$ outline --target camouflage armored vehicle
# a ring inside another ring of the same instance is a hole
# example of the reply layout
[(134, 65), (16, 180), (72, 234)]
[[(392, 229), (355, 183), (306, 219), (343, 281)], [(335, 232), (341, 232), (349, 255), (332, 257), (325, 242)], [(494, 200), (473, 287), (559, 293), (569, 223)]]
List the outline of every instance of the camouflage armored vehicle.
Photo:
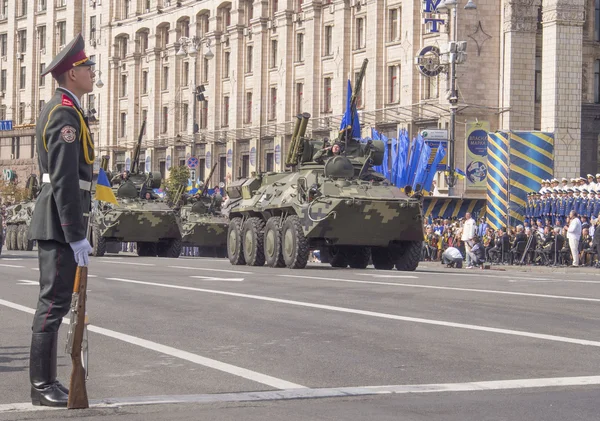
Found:
[[(230, 199), (235, 202), (229, 213), (230, 220), (227, 239), (228, 257), (232, 264), (259, 266), (266, 264), (271, 267), (305, 268), (311, 249), (321, 249), (321, 254), (326, 253), (332, 267), (366, 268), (370, 262), (378, 269), (416, 270), (420, 258), (423, 238), (422, 209), (419, 195), (409, 196), (393, 185), (371, 167), (382, 164), (385, 145), (380, 141), (359, 142), (353, 139), (345, 139), (345, 150), (341, 154), (322, 157), (323, 143), (303, 138), (310, 115), (298, 116), (286, 162), (294, 171), (283, 173), (267, 173), (234, 182), (227, 189)], [(360, 92), (360, 76), (355, 92)], [(366, 64), (361, 71), (363, 77)]]
[(26, 187), (28, 191), (28, 196), (26, 201), (7, 207), (6, 230), (6, 249), (11, 250), (32, 251), (34, 242), (28, 238), (28, 233), (35, 205), (35, 199), (39, 191), (39, 184), (36, 176), (32, 173), (27, 180)]
[(216, 167), (215, 163), (208, 177), (203, 189), (198, 199), (192, 199), (192, 202), (183, 206), (180, 211), (182, 230), (182, 243), (186, 246), (199, 247), (200, 251), (200, 256), (211, 257), (227, 257), (226, 243), (227, 241), (227, 231), (229, 223), (228, 218), (221, 213), (220, 204), (216, 206), (211, 199), (205, 195), (208, 187), (208, 183)]
[[(138, 163), (142, 136), (146, 122), (144, 120), (132, 162), (131, 173), (113, 185), (113, 191), (119, 204), (115, 205), (109, 203), (94, 201), (91, 216), (90, 243), (93, 248), (93, 256), (103, 256), (107, 250), (107, 247), (112, 245), (112, 251), (119, 251), (121, 242), (136, 242), (138, 256), (153, 256), (177, 258), (181, 252), (181, 237), (178, 214), (168, 206), (167, 202), (153, 197), (152, 189), (159, 188), (162, 180), (160, 172), (140, 173)], [(103, 160), (102, 166), (106, 167), (107, 161)], [(146, 193), (150, 195), (150, 199), (145, 199)]]
[(0, 254), (1, 256), (3, 246), (4, 244), (4, 240), (5, 240), (4, 236), (3, 217), (1, 213), (0, 214)]

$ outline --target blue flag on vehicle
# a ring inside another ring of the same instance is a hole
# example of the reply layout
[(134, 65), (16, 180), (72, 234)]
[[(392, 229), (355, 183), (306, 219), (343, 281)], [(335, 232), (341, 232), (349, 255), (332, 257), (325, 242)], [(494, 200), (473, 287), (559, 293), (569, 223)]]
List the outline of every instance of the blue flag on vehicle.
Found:
[(415, 191), (417, 188), (419, 184), (422, 190), (424, 182), (427, 174), (427, 166), (431, 153), (431, 147), (427, 144), (423, 142), (421, 149), (420, 154), (418, 158), (416, 171), (412, 186)]
[(403, 188), (408, 184), (408, 156), (410, 145), (407, 131), (401, 130), (397, 141), (396, 152), (394, 159), (394, 166), (393, 170), (394, 178), (394, 184), (398, 187)]
[(411, 147), (411, 151), (409, 159), (408, 171), (407, 178), (407, 185), (414, 186), (415, 179), (423, 147), (423, 138), (419, 135), (413, 141)]
[(350, 79), (347, 83), (347, 94), (346, 109), (343, 116), (340, 126), (340, 131), (347, 130), (350, 126), (351, 130), (351, 138), (361, 139), (361, 132), (359, 119), (357, 110), (352, 116), (351, 106), (352, 88)]

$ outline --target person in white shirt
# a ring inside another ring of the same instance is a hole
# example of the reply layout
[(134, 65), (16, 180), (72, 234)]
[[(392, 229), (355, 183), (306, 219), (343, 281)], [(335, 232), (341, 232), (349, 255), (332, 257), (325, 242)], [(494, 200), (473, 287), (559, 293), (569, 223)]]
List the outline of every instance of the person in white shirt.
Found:
[(442, 254), (441, 260), (443, 265), (444, 263), (447, 267), (451, 267), (462, 268), (463, 256), (457, 248), (453, 247), (448, 247)]
[(467, 266), (471, 266), (471, 259), (469, 253), (473, 244), (473, 238), (475, 234), (476, 224), (470, 213), (466, 213), (465, 217), (466, 219), (462, 228), (461, 241), (463, 241), (465, 245), (466, 259)]
[(569, 224), (567, 232), (567, 236), (569, 243), (573, 260), (573, 266), (579, 266), (579, 243), (582, 231), (581, 223), (578, 217), (576, 212), (572, 210), (569, 216)]

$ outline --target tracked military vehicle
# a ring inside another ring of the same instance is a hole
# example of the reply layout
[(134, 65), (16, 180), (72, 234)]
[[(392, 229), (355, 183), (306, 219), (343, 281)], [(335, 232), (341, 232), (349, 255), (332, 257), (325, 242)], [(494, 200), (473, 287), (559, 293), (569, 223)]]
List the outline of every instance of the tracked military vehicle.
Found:
[(36, 176), (33, 174), (28, 177), (26, 184), (26, 188), (28, 192), (28, 196), (26, 201), (10, 206), (6, 209), (7, 213), (6, 224), (6, 250), (12, 250), (30, 251), (33, 249), (34, 241), (29, 239), (28, 233), (35, 205), (35, 200), (39, 191), (39, 184)]
[[(120, 242), (137, 242), (137, 255), (142, 256), (153, 256), (177, 258), (181, 253), (181, 236), (179, 224), (179, 218), (176, 212), (168, 206), (167, 202), (159, 199), (152, 198), (148, 200), (145, 196), (146, 192), (152, 193), (152, 189), (161, 187), (161, 172), (140, 173), (138, 164), (142, 137), (146, 122), (144, 121), (135, 150), (130, 174), (113, 185), (113, 191), (117, 199), (118, 205), (96, 201), (92, 204), (90, 238), (94, 256), (103, 256), (107, 251), (107, 247), (112, 246), (114, 251), (120, 250)], [(104, 157), (102, 166), (106, 168), (107, 162)]]
[[(259, 266), (266, 264), (271, 267), (305, 268), (311, 249), (320, 249), (333, 267), (367, 268), (371, 260), (376, 269), (412, 271), (418, 267), (423, 239), (422, 206), (418, 195), (410, 196), (390, 183), (383, 175), (374, 171), (373, 166), (382, 165), (385, 145), (377, 140), (364, 143), (348, 138), (349, 133), (345, 133), (342, 153), (336, 155), (324, 150), (322, 142), (304, 138), (310, 114), (298, 116), (286, 162), (293, 172), (260, 174), (254, 177), (238, 180), (228, 187), (227, 192), (234, 205), (230, 208), (227, 242), (228, 257), (232, 264)], [(366, 65), (365, 59), (355, 92), (359, 92)], [(352, 97), (351, 104), (355, 109), (356, 98)]]
[(220, 204), (216, 205), (211, 198), (206, 196), (209, 181), (217, 165), (216, 163), (212, 169), (207, 178), (202, 191), (197, 199), (191, 199), (190, 203), (183, 205), (180, 211), (182, 230), (182, 242), (184, 246), (199, 247), (200, 256), (209, 257), (227, 257), (226, 243), (229, 220), (221, 213)]

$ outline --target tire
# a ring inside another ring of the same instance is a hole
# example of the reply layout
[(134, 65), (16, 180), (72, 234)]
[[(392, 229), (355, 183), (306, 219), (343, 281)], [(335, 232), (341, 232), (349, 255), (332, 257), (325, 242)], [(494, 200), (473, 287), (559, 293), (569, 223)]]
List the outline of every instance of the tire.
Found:
[(12, 250), (12, 226), (7, 226), (5, 236), (6, 234), (5, 242), (7, 251), (8, 250)]
[(242, 242), (242, 219), (238, 217), (231, 220), (228, 227), (227, 244), (228, 257), (232, 265), (242, 265), (246, 264), (244, 256)]
[(369, 264), (371, 256), (370, 248), (361, 246), (352, 246), (348, 248), (347, 254), (348, 258), (348, 263), (351, 268), (358, 269), (365, 269)]
[(262, 266), (265, 264), (264, 243), (264, 233), (265, 223), (260, 217), (251, 217), (246, 220), (243, 226), (242, 236), (243, 242), (243, 254), (247, 265), (252, 266)]
[(346, 268), (348, 265), (348, 257), (346, 252), (346, 248), (341, 246), (331, 246), (327, 248), (326, 252), (328, 255), (329, 264), (333, 267), (338, 268)]
[(306, 267), (310, 251), (308, 239), (305, 237), (299, 216), (293, 215), (288, 217), (287, 217), (283, 225), (281, 234), (282, 240), (282, 253), (286, 266), (291, 269), (301, 269)]
[(106, 251), (106, 239), (100, 235), (100, 230), (94, 227), (92, 230), (92, 239), (91, 243), (93, 250), (92, 255), (97, 257), (101, 257), (105, 255)]
[(32, 251), (34, 246), (34, 240), (29, 239), (29, 227), (26, 225), (24, 225), (24, 250), (27, 251)]
[(402, 243), (395, 248), (395, 266), (398, 271), (414, 271), (418, 266), (421, 257), (422, 249), (422, 241), (408, 241)]
[(390, 270), (394, 268), (395, 263), (391, 252), (389, 247), (371, 247), (371, 253), (372, 261), (375, 269), (382, 270)]
[(286, 265), (282, 255), (281, 232), (280, 226), (281, 222), (281, 217), (270, 217), (267, 222), (264, 229), (264, 239), (263, 243), (264, 247), (264, 253), (267, 266), (272, 267), (280, 268)]
[(11, 234), (10, 238), (11, 248), (12, 251), (18, 250), (18, 235), (17, 226), (13, 225), (11, 225)]
[(143, 257), (147, 257), (156, 256), (157, 254), (157, 247), (156, 243), (144, 242), (137, 242), (137, 252), (138, 256)]
[(156, 254), (158, 257), (173, 258), (178, 258), (181, 254), (182, 248), (182, 244), (180, 240), (176, 239), (171, 239), (166, 242), (157, 244), (156, 247)]
[(25, 250), (24, 249), (24, 236), (23, 225), (18, 225), (15, 227), (16, 235), (16, 250), (21, 251)]

